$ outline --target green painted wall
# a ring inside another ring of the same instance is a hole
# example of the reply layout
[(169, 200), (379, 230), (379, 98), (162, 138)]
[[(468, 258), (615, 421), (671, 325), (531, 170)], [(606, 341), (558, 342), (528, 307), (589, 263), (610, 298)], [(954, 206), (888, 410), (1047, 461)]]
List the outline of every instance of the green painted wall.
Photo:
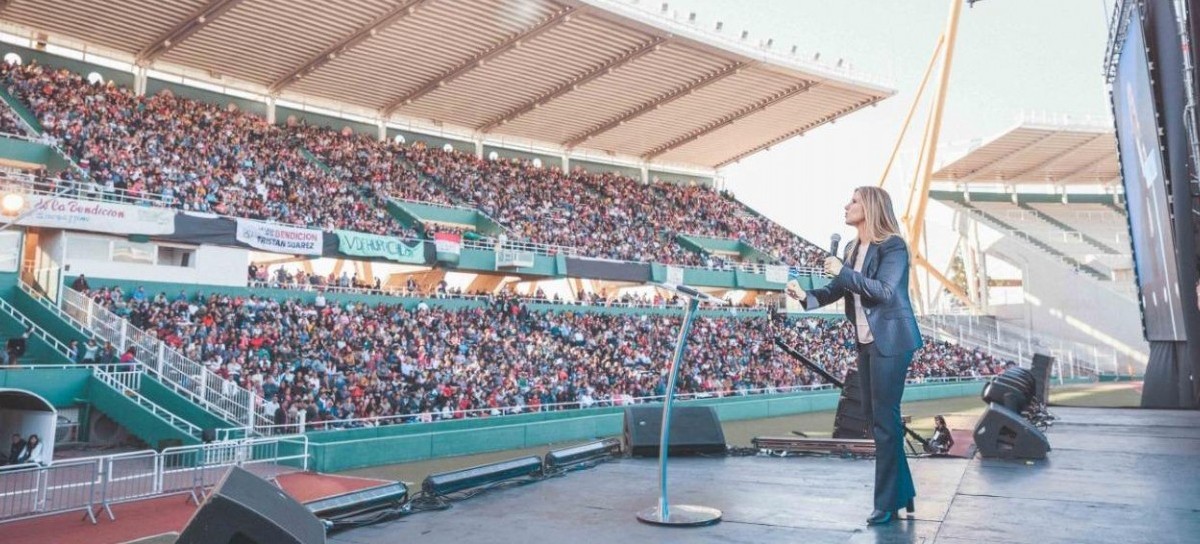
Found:
[(679, 185), (689, 185), (693, 183), (699, 185), (712, 187), (714, 180), (710, 177), (698, 176), (666, 172), (653, 170), (649, 170), (648, 174), (652, 184), (657, 177), (657, 182), (666, 183), (671, 183)]
[(89, 384), (91, 380), (91, 371), (87, 368), (68, 368), (64, 369), (0, 369), (0, 388), (8, 388), (28, 390), (40, 395), (57, 408), (62, 408), (74, 406), (87, 399)]
[(146, 96), (153, 96), (165, 89), (171, 91), (175, 96), (189, 99), (223, 108), (233, 103), (241, 111), (250, 113), (265, 118), (267, 113), (267, 106), (265, 102), (257, 101), (212, 91), (174, 82), (151, 78), (147, 78)]
[(398, 135), (404, 136), (406, 146), (411, 146), (418, 142), (424, 142), (428, 148), (437, 149), (441, 149), (444, 145), (448, 143), (458, 151), (474, 155), (475, 151), (475, 144), (471, 141), (428, 134), (389, 127), (386, 132), (388, 140), (392, 140)]
[(43, 144), (16, 138), (0, 136), (0, 157), (23, 162), (44, 165), (51, 173), (60, 171), (68, 167), (69, 163), (51, 147)]
[(543, 169), (554, 167), (562, 168), (562, 160), (560, 156), (551, 155), (522, 151), (495, 146), (483, 145), (483, 154), (485, 158), (489, 158), (492, 151), (496, 152), (500, 158), (516, 158), (531, 161), (535, 159), (541, 159)]
[(12, 51), (21, 56), (23, 63), (35, 61), (42, 65), (57, 68), (63, 68), (85, 76), (92, 72), (97, 72), (107, 81), (113, 81), (120, 86), (132, 87), (134, 83), (134, 77), (132, 73), (61, 56), (8, 43), (1, 43), (0, 48), (0, 57)]
[(305, 111), (277, 105), (275, 119), (277, 124), (286, 126), (289, 117), (294, 117), (298, 121), (303, 121), (310, 125), (324, 127), (339, 131), (346, 127), (350, 127), (355, 132), (377, 137), (378, 129), (375, 125), (313, 112)]
[(613, 165), (585, 160), (572, 159), (570, 162), (570, 169), (580, 168), (591, 173), (596, 173), (613, 172), (630, 178), (637, 181), (641, 180), (641, 173), (640, 169), (634, 167)]

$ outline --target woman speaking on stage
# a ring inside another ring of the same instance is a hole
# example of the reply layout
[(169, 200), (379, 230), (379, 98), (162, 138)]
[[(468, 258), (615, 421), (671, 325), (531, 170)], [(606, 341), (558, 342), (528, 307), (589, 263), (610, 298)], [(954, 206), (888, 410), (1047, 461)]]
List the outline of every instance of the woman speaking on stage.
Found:
[(908, 248), (900, 232), (890, 197), (886, 191), (875, 187), (860, 187), (854, 191), (851, 201), (845, 207), (845, 223), (857, 229), (857, 237), (846, 249), (846, 265), (834, 255), (825, 260), (825, 271), (833, 277), (833, 281), (820, 289), (804, 290), (794, 280), (789, 282), (786, 289), (788, 295), (810, 310), (841, 300), (845, 301), (846, 316), (854, 325), (857, 333), (858, 375), (864, 395), (863, 404), (876, 446), (874, 498), (874, 509), (867, 521), (868, 526), (892, 522), (901, 506), (912, 513), (915, 488), (904, 451), (900, 405), (908, 369), (914, 353), (923, 344), (908, 293), (910, 265)]

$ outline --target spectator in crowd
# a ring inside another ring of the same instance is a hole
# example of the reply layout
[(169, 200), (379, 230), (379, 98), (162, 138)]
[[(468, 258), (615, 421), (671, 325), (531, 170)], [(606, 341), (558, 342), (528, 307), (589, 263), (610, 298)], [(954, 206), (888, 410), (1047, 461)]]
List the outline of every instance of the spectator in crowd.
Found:
[(6, 459), (7, 464), (12, 465), (19, 464), (19, 460), (26, 446), (26, 442), (22, 437), (20, 433), (13, 433), (12, 435), (9, 453)]

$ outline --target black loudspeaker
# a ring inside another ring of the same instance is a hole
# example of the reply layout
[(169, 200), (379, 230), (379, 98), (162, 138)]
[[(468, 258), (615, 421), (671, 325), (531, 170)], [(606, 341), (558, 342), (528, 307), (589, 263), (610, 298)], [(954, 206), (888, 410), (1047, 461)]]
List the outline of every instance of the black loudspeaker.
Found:
[[(668, 456), (706, 454), (723, 454), (726, 450), (726, 443), (722, 428), (714, 408), (705, 406), (681, 406), (675, 405), (673, 409), (668, 449)], [(661, 433), (662, 413), (662, 405), (651, 404), (626, 408), (624, 420), (624, 439), (627, 451), (633, 456), (658, 456)]]
[(1055, 361), (1054, 357), (1041, 354), (1035, 354), (1032, 363), (1032, 373), (1036, 383), (1035, 390), (1035, 396), (1044, 403), (1048, 403), (1048, 391), (1051, 373), (1051, 369)]
[(990, 403), (978, 421), (974, 431), (974, 440), (981, 456), (987, 458), (1044, 459), (1050, 450), (1050, 446), (1045, 435), (1017, 413), (997, 403)]
[(204, 428), (201, 432), (201, 439), (203, 443), (210, 443), (216, 441), (216, 428)]
[(232, 467), (193, 516), (177, 539), (175, 544), (322, 544), (326, 542), (324, 524), (301, 504), (278, 488), (239, 467)]
[(873, 435), (868, 424), (868, 419), (863, 406), (861, 385), (855, 369), (847, 372), (843, 382), (844, 386), (841, 391), (834, 423), (833, 438), (862, 439), (870, 439)]

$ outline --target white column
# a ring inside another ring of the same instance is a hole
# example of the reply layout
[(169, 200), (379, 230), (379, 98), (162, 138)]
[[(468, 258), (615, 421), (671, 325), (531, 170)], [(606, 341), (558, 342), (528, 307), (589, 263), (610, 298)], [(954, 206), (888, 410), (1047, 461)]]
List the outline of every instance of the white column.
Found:
[(381, 117), (377, 120), (378, 140), (382, 142), (386, 141), (387, 137), (387, 130), (386, 123), (385, 119)]
[(475, 153), (477, 158), (481, 159), (485, 158), (483, 154), (484, 147), (482, 138), (474, 138), (475, 148)]
[(134, 73), (135, 80), (134, 83), (134, 91), (137, 96), (144, 96), (146, 92), (147, 82), (147, 68), (144, 66), (137, 66)]

